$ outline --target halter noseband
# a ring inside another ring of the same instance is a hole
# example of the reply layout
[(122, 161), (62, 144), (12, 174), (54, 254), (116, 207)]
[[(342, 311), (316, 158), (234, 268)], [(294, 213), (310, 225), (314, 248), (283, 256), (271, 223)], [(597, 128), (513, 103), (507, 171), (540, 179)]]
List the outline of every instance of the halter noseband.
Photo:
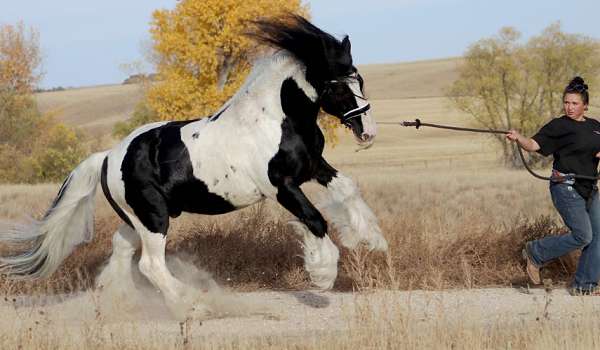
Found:
[[(358, 107), (347, 112), (342, 116), (342, 123), (346, 125), (348, 121), (352, 119), (363, 115), (364, 114), (369, 110), (370, 110), (370, 104), (368, 104), (362, 107)], [(361, 96), (356, 96), (359, 97)]]
[[(364, 106), (355, 108), (344, 113), (341, 117), (341, 123), (349, 127), (349, 121), (364, 114), (370, 110), (370, 104), (368, 103)], [(335, 80), (330, 80), (323, 82), (325, 83), (325, 87), (319, 96), (317, 100), (321, 100), (325, 93), (330, 90), (330, 84), (343, 83), (345, 82), (341, 80), (333, 79)], [(341, 77), (344, 79), (358, 79), (355, 73), (352, 75)], [(356, 97), (366, 101), (367, 99), (363, 96), (358, 95), (353, 92), (353, 95)]]

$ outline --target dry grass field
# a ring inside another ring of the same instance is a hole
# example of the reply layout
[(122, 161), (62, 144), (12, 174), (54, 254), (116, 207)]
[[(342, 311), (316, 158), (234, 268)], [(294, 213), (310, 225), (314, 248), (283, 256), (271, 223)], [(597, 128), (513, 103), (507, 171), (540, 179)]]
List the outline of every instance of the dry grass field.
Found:
[[(357, 153), (350, 135), (341, 134), (339, 146), (326, 149), (326, 159), (339, 170), (352, 176), (378, 217), (391, 248), (388, 254), (341, 250), (340, 273), (333, 292), (300, 294), (310, 286), (302, 267), (301, 250), (286, 223), (291, 217), (275, 203), (269, 202), (226, 215), (211, 217), (184, 215), (173, 222), (168, 249), (170, 256), (182, 256), (193, 265), (190, 270), (204, 268), (227, 293), (281, 306), (278, 312), (229, 310), (206, 322), (181, 324), (153, 315), (131, 320), (107, 310), (92, 287), (94, 278), (110, 253), (110, 238), (120, 222), (102, 196), (97, 196), (96, 239), (73, 254), (53, 279), (31, 283), (0, 280), (5, 300), (0, 306), (4, 316), (0, 340), (4, 348), (251, 348), (255, 349), (304, 348), (541, 348), (592, 348), (600, 342), (597, 332), (599, 305), (593, 298), (571, 298), (558, 289), (569, 281), (576, 257), (567, 257), (547, 267), (544, 274), (552, 293), (539, 288), (531, 294), (520, 293), (514, 288), (527, 285), (519, 253), (525, 240), (562, 231), (561, 224), (551, 204), (545, 182), (532, 178), (525, 171), (504, 169), (490, 137), (425, 128), (418, 130), (382, 124), (374, 147)], [(440, 60), (359, 67), (364, 76), (376, 120), (391, 122), (418, 118), (433, 123), (468, 125), (471, 121), (443, 98), (443, 91), (456, 77), (457, 58)], [(141, 95), (135, 86), (105, 86), (40, 94), (37, 98), (43, 111), (62, 110), (58, 118), (101, 136), (109, 132), (114, 121), (125, 119)], [(59, 184), (31, 185), (0, 185), (0, 220), (20, 220), (25, 215), (40, 216), (57, 192)], [(320, 187), (309, 183), (305, 188), (311, 198), (318, 198)], [(59, 303), (59, 297), (46, 297), (70, 292), (83, 293)], [(310, 308), (301, 308), (305, 296), (317, 303)], [(34, 295), (46, 300), (39, 305), (31, 301)], [(230, 327), (235, 337), (221, 335)], [(236, 304), (221, 300), (219, 306)]]
[(84, 131), (94, 136), (99, 136), (111, 133), (113, 125), (117, 122), (127, 120), (132, 114), (136, 104), (143, 95), (139, 85), (111, 85), (70, 89), (63, 91), (44, 92), (36, 94), (36, 100), (42, 112), (55, 113), (58, 119), (70, 125), (79, 127)]

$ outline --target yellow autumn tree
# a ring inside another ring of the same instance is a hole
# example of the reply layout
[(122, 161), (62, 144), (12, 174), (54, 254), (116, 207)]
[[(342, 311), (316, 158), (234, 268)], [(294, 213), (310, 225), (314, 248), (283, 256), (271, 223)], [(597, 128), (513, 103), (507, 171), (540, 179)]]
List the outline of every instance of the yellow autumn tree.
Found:
[(306, 15), (308, 9), (298, 0), (181, 0), (173, 10), (159, 10), (154, 12), (151, 30), (157, 60), (158, 80), (148, 91), (147, 100), (150, 106), (161, 120), (188, 119), (209, 115), (227, 100), (240, 87), (248, 73), (255, 46), (251, 39), (243, 35), (250, 20), (292, 12)]
[(0, 89), (3, 91), (10, 91), (20, 95), (28, 94), (32, 92), (42, 75), (41, 71), (38, 69), (41, 63), (41, 54), (39, 46), (39, 36), (38, 32), (32, 29), (27, 30), (22, 22), (15, 25), (8, 24), (0, 26)]
[(0, 182), (26, 182), (59, 181), (75, 167), (83, 156), (82, 136), (73, 129), (55, 121), (52, 115), (43, 115), (39, 110), (33, 92), (42, 75), (40, 68), (41, 56), (39, 45), (39, 33), (32, 28), (27, 29), (22, 22), (16, 25), (6, 24), (0, 26)]

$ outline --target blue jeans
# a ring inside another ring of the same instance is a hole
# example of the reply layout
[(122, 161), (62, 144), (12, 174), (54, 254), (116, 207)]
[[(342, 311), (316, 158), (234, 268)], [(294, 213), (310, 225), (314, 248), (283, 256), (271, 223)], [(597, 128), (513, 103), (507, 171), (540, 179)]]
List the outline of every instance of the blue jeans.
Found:
[(582, 248), (582, 253), (579, 260), (574, 281), (572, 286), (576, 288), (591, 289), (596, 287), (600, 278), (600, 200), (598, 192), (594, 192), (589, 209), (586, 208), (586, 201), (571, 185), (563, 183), (550, 183), (550, 191), (553, 203), (566, 225), (570, 229), (570, 233), (558, 236), (550, 236), (531, 242), (529, 246), (529, 252), (534, 263), (540, 266), (549, 261), (564, 255), (576, 249)]

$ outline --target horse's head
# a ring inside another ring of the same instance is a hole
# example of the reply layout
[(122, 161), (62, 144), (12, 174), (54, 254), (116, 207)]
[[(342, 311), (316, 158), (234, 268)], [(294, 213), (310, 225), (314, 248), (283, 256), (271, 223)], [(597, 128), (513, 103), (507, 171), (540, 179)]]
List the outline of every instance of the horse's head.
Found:
[(316, 102), (327, 113), (339, 118), (341, 123), (352, 130), (358, 143), (364, 147), (370, 146), (373, 142), (376, 135), (376, 125), (370, 114), (370, 105), (364, 94), (363, 87), (363, 80), (352, 61), (351, 44), (347, 35), (341, 41), (321, 30), (302, 17), (295, 15), (289, 15), (283, 19), (267, 21), (257, 21), (258, 31), (251, 34), (259, 40), (292, 53), (306, 68), (306, 79), (314, 88), (318, 96)]
[(336, 78), (323, 81), (320, 87), (319, 102), (324, 111), (338, 118), (343, 125), (351, 129), (359, 144), (366, 146), (372, 144), (376, 135), (376, 125), (370, 113), (370, 105), (364, 94), (364, 80), (352, 64), (352, 59), (350, 51), (350, 41), (346, 35), (341, 44), (342, 50), (336, 62), (332, 67), (331, 71), (335, 72)]

